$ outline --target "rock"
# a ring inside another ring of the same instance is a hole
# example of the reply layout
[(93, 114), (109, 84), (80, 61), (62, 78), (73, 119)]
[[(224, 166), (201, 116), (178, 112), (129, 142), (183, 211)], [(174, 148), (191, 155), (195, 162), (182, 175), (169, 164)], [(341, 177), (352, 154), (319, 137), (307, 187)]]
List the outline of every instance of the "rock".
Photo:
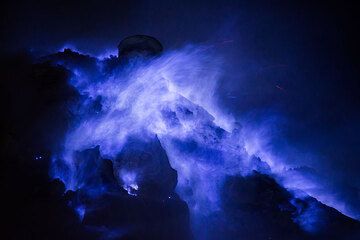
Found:
[(171, 167), (165, 151), (161, 145), (160, 142), (156, 136), (145, 140), (133, 137), (128, 139), (128, 140), (123, 147), (123, 149), (114, 162), (114, 167), (115, 175), (118, 180), (119, 184), (125, 188), (132, 188), (137, 194), (151, 198), (156, 198), (165, 199), (172, 195), (177, 183), (177, 172)]

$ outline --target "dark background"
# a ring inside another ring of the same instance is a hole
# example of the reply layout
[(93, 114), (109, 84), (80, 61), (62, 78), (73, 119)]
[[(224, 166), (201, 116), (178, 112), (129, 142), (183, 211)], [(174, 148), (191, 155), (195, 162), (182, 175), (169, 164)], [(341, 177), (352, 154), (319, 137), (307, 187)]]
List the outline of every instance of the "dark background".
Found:
[[(165, 49), (173, 49), (189, 43), (212, 45), (225, 60), (224, 75), (219, 87), (220, 100), (225, 109), (242, 119), (245, 125), (258, 126), (265, 124), (271, 129), (275, 126), (277, 130), (271, 134), (272, 149), (281, 156), (288, 156), (285, 161), (296, 166), (309, 165), (334, 182), (336, 192), (353, 202), (360, 197), (360, 173), (360, 125), (360, 87), (359, 8), (355, 1), (164, 1), (11, 1), (2, 3), (1, 12), (1, 24), (2, 30), (1, 53), (7, 56), (27, 51), (33, 56), (40, 56), (57, 51), (65, 46), (72, 46), (82, 52), (99, 56), (105, 53), (116, 52), (116, 46), (123, 37), (135, 34), (147, 34), (158, 38), (163, 44)], [(19, 101), (27, 101), (20, 94)]]

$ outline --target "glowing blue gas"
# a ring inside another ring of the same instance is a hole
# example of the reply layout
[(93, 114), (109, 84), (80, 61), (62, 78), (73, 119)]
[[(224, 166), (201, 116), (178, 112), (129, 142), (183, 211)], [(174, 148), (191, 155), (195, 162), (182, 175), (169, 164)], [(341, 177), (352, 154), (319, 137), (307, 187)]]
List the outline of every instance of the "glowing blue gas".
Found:
[[(205, 48), (187, 47), (180, 50), (166, 53), (160, 57), (151, 60), (133, 59), (125, 66), (121, 66), (109, 72), (104, 72), (103, 61), (98, 61), (96, 73), (89, 74), (86, 69), (71, 68), (73, 76), (70, 82), (82, 95), (81, 105), (74, 107), (76, 123), (68, 133), (64, 145), (63, 151), (54, 157), (53, 176), (62, 178), (68, 189), (80, 189), (84, 181), (79, 176), (74, 153), (80, 151), (98, 146), (102, 157), (113, 160), (121, 151), (128, 137), (137, 135), (141, 140), (157, 136), (168, 156), (172, 167), (178, 172), (177, 192), (189, 205), (192, 215), (209, 213), (219, 209), (219, 191), (226, 176), (251, 174), (255, 170), (272, 175), (279, 179), (290, 189), (299, 189), (316, 197), (317, 192), (308, 187), (317, 183), (302, 181), (291, 185), (292, 175), (285, 175), (284, 171), (289, 167), (269, 152), (264, 145), (264, 140), (253, 131), (243, 131), (232, 116), (225, 114), (218, 105), (216, 95), (217, 85), (222, 75), (222, 61)], [(120, 171), (120, 178), (129, 194), (136, 195), (138, 173)], [(323, 202), (339, 209), (345, 214), (352, 214), (323, 196)], [(92, 112), (93, 105), (100, 102), (102, 108)], [(262, 162), (252, 156), (261, 156)], [(59, 167), (59, 160), (63, 167)]]

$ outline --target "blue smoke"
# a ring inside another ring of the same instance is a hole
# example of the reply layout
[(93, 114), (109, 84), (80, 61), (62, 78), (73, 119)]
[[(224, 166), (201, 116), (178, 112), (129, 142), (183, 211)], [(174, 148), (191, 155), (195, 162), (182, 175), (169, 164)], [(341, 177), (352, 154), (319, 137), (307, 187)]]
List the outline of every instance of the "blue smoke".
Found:
[[(139, 190), (139, 182), (142, 177), (142, 171), (130, 171), (117, 164), (117, 157), (131, 137), (148, 141), (157, 138), (164, 149), (171, 165), (177, 171), (178, 179), (176, 190), (181, 198), (188, 203), (193, 220), (200, 216), (206, 216), (220, 210), (220, 190), (227, 176), (250, 176), (254, 170), (274, 177), (297, 198), (311, 196), (351, 217), (360, 219), (359, 212), (354, 211), (346, 202), (332, 194), (321, 180), (293, 167), (283, 156), (276, 153), (269, 147), (271, 128), (268, 124), (257, 126), (245, 123), (241, 125), (237, 121), (241, 119), (224, 112), (218, 101), (217, 94), (219, 80), (224, 76), (223, 68), (224, 60), (206, 47), (188, 46), (179, 50), (170, 51), (157, 58), (149, 59), (135, 58), (122, 65), (109, 69), (107, 64), (111, 59), (102, 59), (93, 58), (94, 64), (89, 66), (76, 66), (64, 62), (60, 63), (72, 71), (71, 84), (82, 94), (79, 103), (71, 108), (75, 122), (67, 134), (61, 150), (53, 157), (52, 176), (63, 180), (67, 189), (75, 190), (84, 189), (91, 195), (106, 192), (107, 188), (100, 183), (88, 183), (95, 181), (92, 177), (100, 166), (100, 159), (106, 158), (113, 161), (115, 177), (128, 194), (136, 196)], [(313, 231), (308, 225), (314, 225), (309, 219), (309, 211), (301, 213), (295, 221), (306, 230)], [(96, 156), (89, 156), (95, 151), (86, 152), (87, 149), (96, 149)], [(83, 217), (85, 208), (79, 207), (79, 214)]]

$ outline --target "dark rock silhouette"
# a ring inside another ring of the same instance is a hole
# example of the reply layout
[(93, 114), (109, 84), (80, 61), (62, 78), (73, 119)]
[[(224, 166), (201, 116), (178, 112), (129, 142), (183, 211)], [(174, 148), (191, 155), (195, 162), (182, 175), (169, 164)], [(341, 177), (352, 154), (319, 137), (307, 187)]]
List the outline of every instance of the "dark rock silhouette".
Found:
[(136, 54), (140, 54), (143, 56), (151, 56), (156, 55), (162, 52), (163, 48), (162, 44), (156, 39), (153, 37), (145, 35), (133, 35), (135, 36), (130, 36), (125, 38), (119, 43), (118, 48), (118, 55), (119, 57), (135, 55)]
[(157, 137), (155, 135), (154, 137), (146, 140), (143, 139), (129, 138), (127, 142), (123, 147), (123, 149), (115, 161), (114, 165), (115, 167), (115, 173), (119, 180), (119, 184), (126, 185), (126, 176), (121, 175), (135, 173), (137, 187), (136, 194), (151, 198), (166, 199), (174, 194), (175, 189), (177, 182), (177, 174), (175, 170), (171, 168), (168, 158)]

